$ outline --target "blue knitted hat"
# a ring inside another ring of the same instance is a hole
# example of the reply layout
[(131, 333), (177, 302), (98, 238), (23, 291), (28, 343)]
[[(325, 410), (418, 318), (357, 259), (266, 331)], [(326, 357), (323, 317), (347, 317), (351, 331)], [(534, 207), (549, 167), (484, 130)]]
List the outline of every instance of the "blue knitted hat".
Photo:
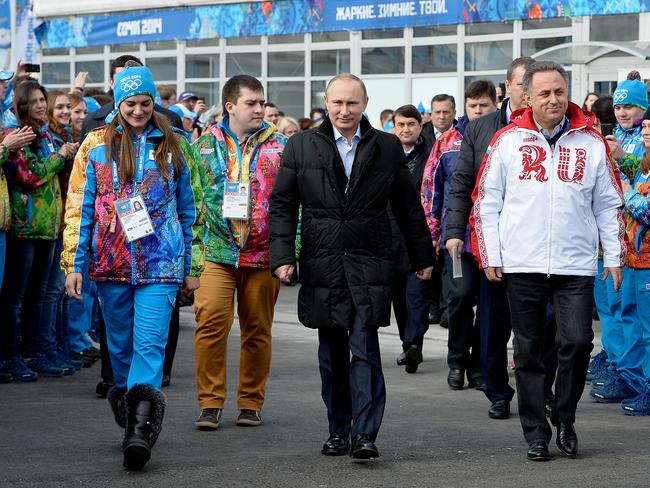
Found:
[(141, 95), (147, 95), (155, 100), (156, 94), (156, 88), (151, 71), (147, 67), (141, 66), (134, 66), (126, 68), (115, 75), (114, 93), (115, 107), (117, 109), (121, 103), (132, 96)]
[(618, 84), (613, 96), (613, 105), (632, 105), (640, 108), (643, 110), (648, 110), (648, 97), (646, 84), (638, 80), (624, 80)]

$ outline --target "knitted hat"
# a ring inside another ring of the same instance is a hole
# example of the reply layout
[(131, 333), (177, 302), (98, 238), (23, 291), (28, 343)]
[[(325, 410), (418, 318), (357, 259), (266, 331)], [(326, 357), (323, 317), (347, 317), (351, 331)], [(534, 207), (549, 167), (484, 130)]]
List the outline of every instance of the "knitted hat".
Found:
[(174, 104), (176, 105), (169, 106), (168, 109), (176, 113), (182, 118), (186, 118), (194, 120), (196, 118), (197, 114), (187, 109), (184, 105), (180, 104)]
[(619, 83), (613, 95), (613, 105), (632, 105), (640, 108), (643, 110), (648, 110), (648, 94), (646, 84), (636, 79), (632, 80), (627, 79)]
[(147, 67), (141, 66), (128, 67), (122, 70), (115, 75), (114, 93), (115, 107), (117, 110), (120, 104), (128, 98), (138, 95), (147, 95), (155, 100), (156, 94), (156, 89), (151, 71)]

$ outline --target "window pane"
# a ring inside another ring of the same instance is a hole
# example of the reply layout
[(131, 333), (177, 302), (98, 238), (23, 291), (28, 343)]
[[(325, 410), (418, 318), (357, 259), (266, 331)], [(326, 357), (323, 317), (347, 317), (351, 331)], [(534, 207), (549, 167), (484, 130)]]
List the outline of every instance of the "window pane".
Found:
[(572, 19), (569, 17), (558, 17), (556, 18), (551, 18), (535, 20), (523, 20), (522, 24), (524, 30), (538, 29), (555, 28), (572, 27)]
[(169, 57), (167, 58), (146, 58), (146, 65), (152, 72), (154, 79), (156, 82), (168, 80), (176, 80), (177, 76), (177, 59)]
[(67, 63), (42, 63), (42, 74), (43, 84), (53, 84), (70, 83), (70, 64), (66, 62)]
[(362, 74), (379, 74), (404, 73), (404, 47), (384, 47), (382, 48), (366, 48), (362, 49)]
[(173, 49), (174, 51), (177, 47), (176, 41), (151, 41), (146, 43), (146, 50), (168, 50)]
[(186, 55), (186, 78), (219, 78), (219, 54), (197, 54), (195, 55)]
[(69, 49), (67, 48), (51, 48), (47, 49), (43, 49), (41, 53), (45, 56), (56, 55), (68, 55), (69, 53)]
[(140, 47), (139, 43), (127, 43), (125, 44), (117, 44), (111, 46), (111, 52), (130, 53), (137, 55), (139, 52)]
[(456, 71), (457, 55), (457, 44), (445, 45), (413, 46), (412, 51), (412, 69), (413, 73), (442, 72)]
[(194, 93), (200, 98), (204, 98), (208, 107), (219, 104), (220, 100), (219, 83), (217, 82), (199, 83), (185, 83), (185, 91), (189, 91)]
[(378, 39), (403, 38), (403, 29), (383, 29), (379, 30), (366, 30), (362, 31), (362, 39)]
[(558, 45), (571, 42), (571, 36), (566, 36), (564, 37), (543, 38), (533, 39), (523, 39), (521, 43), (521, 56), (531, 56), (536, 53), (545, 49)]
[(103, 61), (85, 61), (83, 62), (75, 62), (75, 73), (79, 72), (84, 71), (88, 72), (87, 83), (103, 83), (104, 79), (104, 65)]
[(210, 46), (219, 47), (219, 39), (215, 37), (216, 38), (204, 39), (200, 39), (186, 40), (186, 47), (201, 47)]
[(436, 26), (416, 27), (413, 28), (413, 37), (432, 37), (453, 35), (457, 35), (457, 27), (454, 23), (454, 25), (440, 25)]
[[(76, 48), (76, 53), (79, 54), (100, 54), (104, 52), (104, 47), (102, 46), (90, 46), (88, 47), (84, 47)], [(67, 54), (67, 49), (64, 49), (65, 52), (62, 54)]]
[(465, 69), (469, 71), (506, 68), (513, 58), (512, 53), (512, 41), (492, 41), (494, 42), (476, 43), (470, 43), (465, 45)]
[(488, 22), (484, 23), (466, 24), (465, 27), (465, 33), (468, 35), (483, 35), (492, 34), (509, 33), (513, 32), (513, 22)]
[(261, 76), (261, 53), (230, 53), (226, 55), (226, 76), (231, 77), (240, 74), (246, 74), (257, 77)]
[(226, 44), (231, 46), (238, 45), (261, 44), (261, 36), (256, 36), (254, 37), (235, 37), (226, 39)]
[(294, 35), (279, 35), (269, 36), (268, 39), (269, 44), (297, 43), (304, 43), (304, 34), (296, 34)]
[(343, 72), (350, 72), (350, 54), (349, 50), (332, 50), (330, 51), (312, 51), (312, 64), (311, 68), (313, 76), (334, 75)]
[(590, 20), (590, 41), (631, 41), (638, 40), (639, 36), (639, 18), (638, 14), (626, 14), (622, 15), (591, 16)]
[(324, 98), (326, 85), (327, 82), (323, 80), (318, 81), (311, 81), (311, 105), (310, 109), (319, 107), (322, 108), (325, 106)]
[(594, 92), (602, 94), (613, 94), (616, 89), (618, 82), (616, 81), (595, 81), (594, 84)]
[(349, 41), (349, 33), (345, 31), (341, 31), (337, 32), (312, 33), (312, 42), (324, 42)]
[(304, 68), (305, 56), (304, 52), (268, 52), (268, 77), (280, 77), (285, 76), (289, 77), (304, 76)]
[(297, 119), (303, 117), (305, 112), (304, 105), (304, 82), (269, 82), (268, 87), (267, 100), (277, 105), (281, 111), (288, 115)]

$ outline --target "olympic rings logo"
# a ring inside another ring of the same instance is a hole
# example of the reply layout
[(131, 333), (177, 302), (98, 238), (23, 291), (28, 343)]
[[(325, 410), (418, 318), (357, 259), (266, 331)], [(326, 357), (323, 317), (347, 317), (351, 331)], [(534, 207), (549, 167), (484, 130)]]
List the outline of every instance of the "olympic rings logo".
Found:
[(125, 91), (132, 91), (136, 90), (141, 86), (143, 82), (140, 78), (134, 78), (130, 77), (125, 79), (121, 81), (120, 86), (121, 89)]
[(613, 96), (613, 103), (615, 104), (619, 104), (627, 99), (628, 95), (628, 90), (626, 89), (622, 89), (620, 90), (616, 90)]

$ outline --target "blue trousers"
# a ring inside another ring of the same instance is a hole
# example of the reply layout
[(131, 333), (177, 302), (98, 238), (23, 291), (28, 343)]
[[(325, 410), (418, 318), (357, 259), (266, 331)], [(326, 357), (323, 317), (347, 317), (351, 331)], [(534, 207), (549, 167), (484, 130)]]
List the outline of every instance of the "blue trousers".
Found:
[(485, 273), (481, 272), (480, 277), (479, 308), (480, 334), (481, 339), (480, 350), (486, 397), (492, 402), (503, 400), (511, 401), (515, 392), (509, 383), (507, 346), (511, 333), (510, 313), (503, 283), (492, 283), (487, 280)]
[(375, 440), (383, 418), (386, 393), (381, 361), (377, 329), (364, 326), (359, 317), (355, 317), (354, 323), (349, 331), (341, 329), (319, 329), (319, 348), (318, 353), (320, 373), (322, 382), (322, 397), (327, 409), (330, 433), (339, 433), (356, 435), (365, 434)]
[(42, 311), (54, 248), (54, 241), (39, 239), (8, 238), (5, 273), (5, 277), (0, 295), (0, 343), (4, 349), (2, 358), (7, 359), (20, 355), (19, 344), (22, 336), (23, 348), (27, 349), (27, 353), (32, 356), (37, 352), (36, 342), (47, 344), (53, 340), (43, 335), (51, 332), (51, 328), (41, 321)]
[(147, 384), (157, 388), (161, 388), (164, 351), (168, 335), (169, 322), (175, 303), (178, 285), (174, 283), (163, 283), (136, 285), (112, 282), (97, 282), (97, 288), (106, 327), (107, 340), (113, 372), (114, 382), (117, 387), (131, 388), (138, 384)]
[(7, 239), (7, 233), (4, 231), (0, 231), (0, 291), (2, 288), (3, 281), (5, 270), (6, 253)]
[(92, 346), (92, 344), (86, 335), (92, 325), (96, 309), (95, 304), (97, 293), (97, 287), (94, 281), (90, 280), (88, 266), (86, 266), (82, 274), (83, 278), (82, 284), (82, 300), (77, 300), (73, 299), (67, 300), (68, 324), (68, 337), (70, 350), (76, 352), (80, 352)]
[(60, 267), (60, 257), (63, 246), (62, 239), (58, 239), (54, 244), (54, 250), (50, 264), (42, 306), (40, 312), (40, 331), (37, 335), (37, 352), (51, 357), (58, 349), (67, 350), (67, 335), (63, 325), (62, 315), (63, 299), (65, 295), (65, 276)]
[(650, 392), (650, 319), (649, 315), (650, 307), (650, 270), (644, 269), (633, 269), (626, 266), (625, 275), (621, 291), (622, 297), (622, 326), (625, 332), (623, 353), (620, 358), (617, 370), (626, 382), (639, 393), (646, 391)]
[(601, 258), (598, 261), (598, 274), (595, 281), (594, 295), (596, 306), (601, 322), (601, 338), (604, 350), (608, 353), (608, 367), (615, 371), (624, 349), (623, 329), (621, 319), (622, 293), (614, 291), (612, 279), (610, 275), (605, 282), (600, 279), (603, 273), (603, 262)]

